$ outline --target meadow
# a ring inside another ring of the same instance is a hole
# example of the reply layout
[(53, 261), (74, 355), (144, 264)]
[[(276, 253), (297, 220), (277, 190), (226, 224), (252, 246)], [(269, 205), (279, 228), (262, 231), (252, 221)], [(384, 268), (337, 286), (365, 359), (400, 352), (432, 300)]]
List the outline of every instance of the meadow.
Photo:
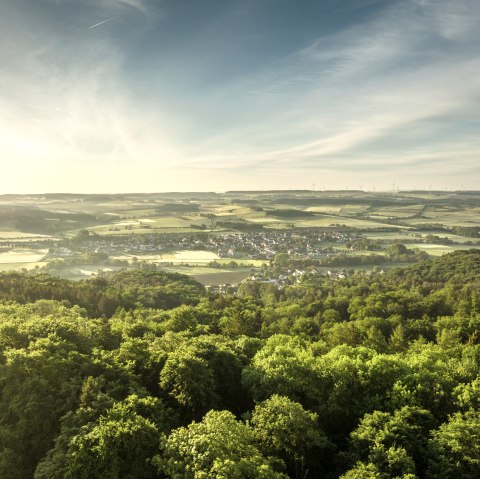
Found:
[(18, 248), (14, 248), (5, 252), (0, 252), (0, 264), (12, 264), (35, 263), (41, 261), (48, 253), (48, 249), (36, 249)]

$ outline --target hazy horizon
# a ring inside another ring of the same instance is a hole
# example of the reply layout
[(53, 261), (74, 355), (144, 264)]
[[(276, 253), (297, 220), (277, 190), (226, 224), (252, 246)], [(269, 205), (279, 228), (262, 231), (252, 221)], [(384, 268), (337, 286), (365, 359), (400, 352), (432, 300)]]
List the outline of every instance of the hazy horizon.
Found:
[(480, 2), (472, 0), (330, 0), (294, 2), (290, 0), (183, 0), (17, 0), (0, 4), (0, 60), (0, 156), (4, 173), (0, 176), (0, 194), (71, 193), (137, 193), (146, 192), (314, 189), (391, 191), (394, 183), (401, 190), (478, 190), (480, 139)]
[(208, 194), (217, 195), (233, 194), (272, 193), (296, 193), (315, 194), (322, 193), (326, 194), (345, 193), (356, 193), (390, 195), (398, 195), (416, 193), (429, 193), (437, 195), (444, 193), (470, 194), (480, 192), (480, 189), (467, 189), (461, 190), (444, 188), (436, 190), (422, 189), (389, 189), (373, 189), (369, 190), (365, 189), (361, 190), (355, 189), (298, 189), (288, 188), (286, 189), (259, 189), (223, 190), (186, 190), (142, 191), (128, 191), (114, 190), (107, 192), (103, 191), (79, 192), (65, 191), (45, 191), (31, 192), (9, 193), (0, 193), (0, 197), (5, 196), (20, 196), (24, 197), (33, 196), (60, 196), (64, 195), (81, 196), (128, 196), (143, 195), (148, 196), (161, 195), (173, 195), (196, 194), (204, 195)]

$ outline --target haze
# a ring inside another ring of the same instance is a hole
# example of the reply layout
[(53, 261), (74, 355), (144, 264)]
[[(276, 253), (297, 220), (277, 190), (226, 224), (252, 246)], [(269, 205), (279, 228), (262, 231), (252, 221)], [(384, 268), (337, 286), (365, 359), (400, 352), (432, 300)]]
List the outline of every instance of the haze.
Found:
[(404, 189), (421, 188), (478, 189), (480, 138), (480, 2), (476, 0), (323, 0), (319, 1), (257, 0), (9, 0), (0, 3), (0, 132), (0, 193), (66, 192), (226, 191), (234, 189), (327, 188), (391, 189), (393, 183)]

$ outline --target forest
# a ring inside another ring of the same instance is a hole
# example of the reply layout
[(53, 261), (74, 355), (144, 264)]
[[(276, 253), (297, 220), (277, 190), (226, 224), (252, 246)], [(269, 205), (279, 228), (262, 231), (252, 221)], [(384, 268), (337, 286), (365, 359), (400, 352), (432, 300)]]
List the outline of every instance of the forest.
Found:
[(357, 271), (346, 278), (310, 277), (280, 289), (269, 283), (242, 282), (236, 295), (212, 294), (190, 277), (158, 271), (132, 270), (75, 282), (43, 274), (11, 272), (0, 274), (0, 479), (401, 479), (472, 479), (480, 477), (480, 250), (459, 251), (386, 272)]

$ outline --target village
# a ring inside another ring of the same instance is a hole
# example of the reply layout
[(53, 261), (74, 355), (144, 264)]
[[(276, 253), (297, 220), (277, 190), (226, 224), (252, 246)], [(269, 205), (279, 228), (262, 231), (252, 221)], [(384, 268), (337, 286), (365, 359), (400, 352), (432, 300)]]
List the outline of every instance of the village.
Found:
[(123, 236), (102, 236), (83, 231), (73, 238), (51, 244), (50, 258), (72, 257), (79, 253), (89, 252), (111, 256), (126, 255), (138, 255), (140, 260), (142, 255), (155, 254), (178, 251), (209, 251), (221, 258), (240, 258), (262, 260), (269, 260), (279, 253), (287, 253), (293, 256), (312, 258), (321, 257), (332, 252), (331, 246), (346, 244), (359, 238), (358, 233), (342, 231), (325, 231), (311, 228), (299, 231), (283, 230), (267, 230), (258, 232), (238, 233), (230, 233), (156, 234), (133, 235)]

